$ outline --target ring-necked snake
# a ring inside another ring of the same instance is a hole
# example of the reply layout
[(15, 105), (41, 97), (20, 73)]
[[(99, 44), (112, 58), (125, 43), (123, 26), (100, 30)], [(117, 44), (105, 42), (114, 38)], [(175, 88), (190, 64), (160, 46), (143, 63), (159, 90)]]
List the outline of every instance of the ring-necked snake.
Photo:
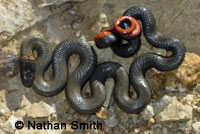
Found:
[[(75, 111), (86, 114), (90, 114), (98, 111), (98, 109), (102, 106), (104, 102), (106, 97), (105, 90), (101, 86), (98, 81), (94, 79), (90, 80), (91, 90), (91, 96), (87, 98), (84, 98), (81, 93), (81, 89), (88, 80), (92, 73), (96, 65), (97, 59), (96, 55), (92, 47), (86, 42), (82, 40), (77, 40), (79, 39), (65, 41), (61, 42), (54, 50), (53, 54), (51, 54), (48, 43), (43, 39), (39, 37), (32, 37), (32, 38), (25, 40), (21, 46), (20, 71), (22, 83), (27, 87), (31, 87), (38, 93), (43, 96), (52, 96), (57, 94), (62, 91), (65, 87), (66, 96), (69, 103)], [(67, 65), (69, 58), (72, 54), (76, 54), (80, 56), (80, 63), (73, 73), (70, 75), (68, 75), (68, 70)], [(51, 79), (47, 81), (44, 77), (44, 74), (47, 70), (51, 63), (52, 65), (53, 75)], [(34, 50), (38, 52), (37, 59), (33, 55)]]
[[(118, 44), (118, 38), (126, 39), (130, 42), (135, 40), (135, 38), (138, 38), (139, 34), (134, 34), (133, 37), (131, 33), (135, 33), (139, 32), (135, 26), (135, 30), (131, 25), (137, 25), (136, 22), (131, 21), (131, 17), (135, 20), (139, 20), (142, 22), (143, 32), (145, 37), (150, 44), (155, 47), (159, 48), (163, 48), (172, 52), (172, 55), (168, 57), (156, 54), (157, 53), (150, 53), (144, 54), (136, 58), (133, 62), (130, 67), (129, 74), (130, 83), (134, 88), (138, 97), (135, 100), (131, 99), (127, 92), (127, 91), (120, 90), (116, 89), (114, 96), (116, 102), (120, 108), (124, 111), (128, 113), (137, 113), (141, 112), (146, 105), (150, 103), (151, 95), (151, 91), (149, 85), (145, 79), (145, 74), (147, 70), (151, 68), (155, 68), (161, 71), (169, 71), (177, 68), (182, 62), (184, 58), (185, 54), (185, 48), (183, 44), (178, 40), (174, 38), (171, 38), (164, 36), (159, 32), (157, 30), (155, 19), (153, 15), (147, 8), (143, 7), (136, 7), (134, 6), (125, 11), (122, 17), (117, 20), (114, 25), (115, 27), (111, 29), (107, 30), (101, 33), (95, 37), (95, 42), (98, 48), (102, 48), (115, 46), (116, 48), (120, 48), (124, 46)], [(118, 52), (114, 51), (117, 55), (122, 57), (126, 57)], [(131, 45), (139, 46), (136, 43)], [(106, 32), (111, 32), (108, 34), (103, 34)], [(134, 53), (138, 50), (134, 50), (133, 49)], [(119, 26), (121, 28), (115, 28)], [(126, 49), (127, 46), (123, 48)], [(123, 17), (124, 15), (124, 19), (122, 19)], [(133, 31), (136, 30), (136, 32)], [(117, 50), (120, 51), (120, 49)]]
[[(97, 58), (93, 48), (84, 41), (76, 39), (61, 42), (56, 48), (52, 54), (47, 42), (39, 37), (35, 37), (25, 40), (21, 47), (20, 72), (22, 83), (27, 87), (32, 87), (38, 94), (45, 96), (52, 96), (57, 94), (65, 88), (66, 97), (69, 103), (75, 111), (82, 113), (89, 114), (97, 112), (104, 102), (106, 97), (105, 88), (104, 84), (107, 78), (113, 78), (115, 81), (114, 94), (114, 98), (118, 106), (124, 111), (128, 113), (139, 113), (150, 102), (151, 96), (151, 91), (149, 86), (145, 79), (145, 74), (148, 69), (153, 68), (163, 71), (168, 71), (177, 68), (183, 61), (185, 52), (185, 48), (179, 40), (172, 38), (168, 38), (157, 32), (155, 20), (151, 12), (145, 8), (141, 7), (131, 7), (125, 12), (123, 16), (117, 19), (113, 28), (109, 29), (95, 37), (96, 46), (100, 48), (111, 47), (116, 54), (123, 57), (129, 57), (135, 54), (139, 49), (141, 42), (140, 40), (141, 30), (140, 26), (137, 20), (141, 20), (142, 24), (144, 35), (148, 42), (155, 47), (162, 48), (172, 51), (172, 56), (167, 57), (153, 53), (144, 54), (138, 57), (131, 65), (129, 72), (130, 83), (134, 88), (137, 94), (137, 99), (132, 99), (129, 95), (129, 85), (128, 74), (120, 64), (113, 62), (105, 62), (96, 66)], [(72, 54), (78, 54), (80, 57), (80, 63), (73, 73), (69, 76), (67, 66), (69, 58)], [(83, 97), (81, 91), (82, 88), (89, 79), (90, 83), (91, 95), (88, 97)], [(44, 75), (51, 63), (52, 65), (53, 74), (50, 80), (45, 80)], [(38, 53), (37, 57), (34, 57), (33, 53), (34, 49)], [(128, 44), (123, 44), (122, 40), (127, 40)]]

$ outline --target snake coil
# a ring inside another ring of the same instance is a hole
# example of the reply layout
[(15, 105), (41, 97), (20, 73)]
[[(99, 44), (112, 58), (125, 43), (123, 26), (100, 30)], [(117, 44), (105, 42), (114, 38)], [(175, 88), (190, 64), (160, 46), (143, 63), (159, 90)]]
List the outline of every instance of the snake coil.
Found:
[[(66, 40), (57, 45), (52, 54), (49, 48), (49, 44), (43, 39), (37, 36), (25, 40), (22, 45), (20, 51), (20, 74), (22, 83), (27, 87), (31, 87), (39, 94), (43, 96), (53, 96), (61, 92), (65, 87), (66, 98), (73, 109), (78, 112), (86, 114), (91, 114), (97, 112), (103, 105), (106, 98), (105, 85), (106, 78), (113, 78), (115, 82), (114, 93), (114, 98), (118, 106), (124, 111), (128, 113), (139, 113), (150, 103), (151, 95), (151, 91), (149, 85), (145, 79), (145, 74), (148, 69), (155, 68), (161, 71), (169, 71), (177, 68), (183, 61), (186, 52), (184, 45), (177, 39), (164, 36), (159, 32), (157, 30), (155, 19), (152, 13), (147, 9), (143, 7), (131, 7), (116, 21), (114, 27), (103, 32), (96, 36), (94, 40), (98, 48), (102, 48), (111, 47), (116, 54), (122, 57), (129, 57), (135, 54), (139, 50), (141, 43), (141, 30), (140, 25), (136, 20), (141, 20), (144, 35), (146, 39), (152, 46), (165, 49), (172, 52), (172, 55), (168, 57), (153, 53), (144, 54), (136, 58), (131, 64), (129, 72), (129, 77), (125, 69), (120, 64), (113, 62), (105, 62), (96, 66), (97, 58), (94, 49), (85, 41), (76, 39), (74, 40)], [(69, 75), (68, 72), (68, 60), (72, 54), (76, 54), (80, 56), (80, 63), (73, 73)], [(90, 81), (90, 85), (91, 95), (88, 97), (83, 97), (82, 92), (81, 93), (83, 87), (88, 80)], [(49, 81), (43, 77), (50, 65), (52, 65), (52, 77)], [(135, 90), (137, 95), (136, 99), (131, 98), (129, 94), (130, 85), (132, 85)], [(35, 57), (32, 51), (37, 51), (38, 55)], [(124, 45), (123, 40), (129, 41)]]
[[(145, 79), (145, 74), (147, 70), (151, 68), (155, 68), (161, 71), (170, 71), (177, 68), (183, 61), (185, 54), (185, 48), (183, 44), (178, 39), (166, 37), (159, 32), (158, 33), (155, 19), (153, 15), (147, 8), (143, 7), (138, 7), (134, 6), (125, 11), (124, 16), (128, 16), (133, 18), (142, 22), (143, 32), (146, 39), (151, 45), (157, 48), (162, 48), (172, 52), (172, 55), (168, 57), (164, 56), (154, 53), (149, 53), (141, 55), (135, 59), (132, 63), (130, 67), (129, 74), (130, 83), (136, 91), (137, 97), (136, 99), (132, 99), (129, 95), (127, 90), (117, 89), (115, 91), (114, 97), (117, 104), (122, 110), (128, 113), (138, 113), (142, 111), (150, 102), (151, 96), (151, 91), (149, 85)], [(115, 47), (119, 48), (119, 46), (116, 42), (118, 40), (114, 40), (108, 37), (110, 36), (105, 35), (98, 39), (96, 42), (97, 47), (101, 45), (106, 46), (115, 45)], [(131, 35), (126, 33), (121, 33), (118, 29), (118, 36), (114, 32), (109, 35), (115, 36), (115, 38), (120, 38), (117, 36), (127, 39)], [(121, 21), (121, 24), (119, 24), (122, 30), (131, 29), (131, 26), (125, 21)], [(131, 36), (128, 41), (135, 40)], [(119, 56), (124, 57), (124, 55), (120, 55), (120, 53), (118, 53)], [(137, 46), (139, 44), (134, 44)], [(126, 47), (123, 48), (126, 49)], [(129, 22), (130, 23), (130, 19)]]
[[(21, 47), (21, 53), (20, 51), (21, 56), (20, 61), (20, 72), (22, 83), (27, 87), (31, 87), (39, 94), (43, 96), (53, 96), (59, 93), (66, 87), (65, 91), (67, 100), (73, 109), (78, 112), (86, 114), (89, 114), (97, 112), (104, 102), (106, 97), (105, 90), (99, 82), (94, 79), (90, 80), (91, 96), (86, 98), (82, 96), (81, 91), (82, 88), (92, 74), (94, 69), (95, 69), (97, 57), (92, 47), (86, 42), (82, 40), (69, 40), (61, 42), (54, 50), (53, 54), (50, 52), (49, 45), (45, 40), (37, 36), (38, 37), (33, 37), (24, 41)], [(78, 54), (80, 57), (80, 63), (73, 73), (70, 75), (68, 75), (68, 70), (67, 66), (69, 58), (72, 54)], [(52, 68), (53, 74), (51, 80), (45, 81), (44, 74), (52, 62)], [(35, 58), (33, 54), (34, 50), (38, 52), (38, 56)]]

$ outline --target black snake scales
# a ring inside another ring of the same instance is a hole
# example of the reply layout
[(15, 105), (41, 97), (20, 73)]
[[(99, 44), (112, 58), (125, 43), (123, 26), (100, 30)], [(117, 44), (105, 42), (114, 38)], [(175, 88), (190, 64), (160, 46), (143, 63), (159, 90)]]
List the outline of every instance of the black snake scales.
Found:
[[(164, 56), (154, 53), (149, 53), (141, 55), (134, 60), (130, 67), (129, 74), (130, 83), (136, 91), (137, 97), (136, 99), (131, 99), (128, 93), (128, 91), (124, 90), (120, 90), (116, 89), (114, 97), (118, 106), (124, 111), (128, 113), (137, 113), (141, 112), (146, 105), (150, 103), (151, 95), (151, 91), (149, 85), (145, 79), (145, 74), (147, 70), (151, 68), (155, 68), (161, 71), (170, 71), (177, 68), (183, 61), (185, 54), (185, 48), (183, 44), (178, 39), (166, 37), (159, 32), (158, 33), (155, 19), (153, 15), (147, 8), (143, 7), (138, 7), (134, 6), (125, 11), (124, 16), (128, 16), (141, 21), (144, 35), (147, 41), (153, 46), (157, 48), (162, 48), (172, 52), (172, 55), (168, 57)], [(137, 51), (137, 49), (121, 54), (121, 48), (128, 49), (128, 47), (135, 45), (136, 46), (141, 45), (136, 41), (140, 35), (130, 36), (130, 33), (122, 33), (123, 29), (127, 31), (132, 26), (126, 22), (132, 19), (125, 19), (117, 23), (121, 27), (120, 31), (115, 27), (107, 30), (103, 32), (96, 36), (95, 41), (98, 48), (103, 48), (111, 46), (113, 49), (113, 45), (116, 48), (114, 52), (118, 55), (122, 57), (128, 57)], [(127, 40), (128, 42), (135, 41), (135, 44), (127, 46), (127, 45), (123, 47), (123, 45), (118, 43), (118, 37)]]
[[(20, 72), (22, 83), (27, 87), (32, 87), (38, 94), (45, 96), (52, 96), (58, 94), (65, 88), (66, 97), (69, 103), (75, 111), (82, 113), (89, 114), (97, 112), (101, 106), (102, 107), (106, 97), (105, 86), (105, 81), (109, 78), (113, 78), (115, 82), (114, 93), (114, 98), (118, 106), (124, 111), (128, 113), (138, 113), (142, 111), (150, 101), (151, 97), (151, 91), (149, 86), (145, 79), (145, 74), (148, 69), (155, 68), (161, 71), (169, 71), (177, 68), (183, 61), (185, 53), (185, 47), (179, 40), (172, 38), (168, 38), (157, 31), (155, 19), (151, 12), (147, 9), (143, 7), (130, 7), (115, 23), (115, 27), (107, 30), (101, 34), (95, 37), (95, 41), (98, 48), (111, 47), (116, 54), (123, 57), (129, 57), (135, 54), (139, 50), (141, 43), (140, 39), (141, 33), (139, 23), (135, 20), (140, 20), (142, 23), (143, 32), (146, 39), (152, 46), (165, 49), (171, 51), (172, 55), (168, 57), (156, 54), (157, 53), (148, 53), (140, 56), (130, 65), (129, 76), (130, 82), (137, 94), (137, 99), (132, 99), (129, 95), (129, 85), (128, 74), (120, 64), (113, 62), (105, 62), (96, 66), (97, 58), (95, 53), (92, 47), (82, 40), (67, 40), (60, 43), (56, 48), (52, 54), (47, 42), (39, 37), (34, 37), (24, 41), (21, 47)], [(69, 57), (73, 54), (78, 54), (80, 57), (80, 63), (72, 74), (68, 76), (68, 63)], [(88, 80), (90, 81), (91, 96), (83, 98), (81, 90)], [(45, 80), (44, 75), (51, 63), (52, 65), (53, 74), (50, 80)], [(37, 57), (32, 56), (34, 49), (38, 53)], [(127, 40), (128, 44), (123, 44), (122, 40)]]

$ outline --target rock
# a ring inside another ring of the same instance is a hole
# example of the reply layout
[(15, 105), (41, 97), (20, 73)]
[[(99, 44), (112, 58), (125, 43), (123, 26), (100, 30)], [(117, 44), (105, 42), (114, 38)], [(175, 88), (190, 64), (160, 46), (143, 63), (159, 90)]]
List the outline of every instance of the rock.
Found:
[(20, 119), (24, 119), (23, 118), (26, 114), (27, 113), (23, 110), (18, 110), (12, 114), (14, 115), (14, 116)]
[[(192, 130), (192, 126), (193, 120), (190, 120), (185, 123), (184, 122), (180, 124), (183, 124), (181, 125), (180, 126), (181, 130), (187, 134), (190, 134)], [(181, 129), (181, 127), (182, 127), (182, 128)]]
[(88, 134), (99, 134), (99, 131), (97, 130), (86, 130), (85, 133)]
[(154, 115), (154, 111), (152, 106), (151, 105), (147, 105), (147, 106), (141, 114), (142, 115), (142, 119), (146, 120), (150, 120)]
[(167, 128), (163, 128), (162, 130), (162, 134), (168, 134), (168, 132)]
[(11, 115), (9, 119), (4, 123), (0, 123), (0, 128), (6, 133), (12, 133), (13, 134), (14, 133), (16, 128), (15, 127), (15, 122), (19, 120), (19, 119), (12, 115)]
[(110, 113), (107, 108), (103, 107), (101, 107), (99, 111), (99, 112), (96, 113), (96, 115), (100, 118), (104, 119), (108, 118), (108, 117)]
[(155, 71), (155, 73), (152, 79), (155, 81), (159, 81), (157, 83), (153, 83), (153, 89), (166, 89), (170, 91), (176, 91), (183, 92), (188, 91), (189, 88), (191, 90), (196, 87), (197, 83), (199, 83), (200, 81), (200, 67), (199, 69), (200, 63), (200, 56), (196, 55), (197, 54), (187, 52), (185, 56), (185, 58), (183, 62), (179, 67), (179, 68), (173, 71), (165, 72), (163, 72)]
[(140, 133), (139, 132), (139, 128), (138, 130), (137, 128), (132, 131), (136, 134)]
[(63, 133), (58, 130), (55, 131), (51, 130), (53, 131), (44, 130), (40, 130), (34, 129), (36, 130), (30, 129), (29, 129), (26, 127), (24, 127), (24, 128), (20, 130), (15, 130), (17, 131), (13, 134), (27, 134), (28, 131), (28, 134), (61, 134)]
[(108, 108), (109, 104), (110, 105), (112, 98), (113, 90), (114, 86), (114, 82), (113, 79), (107, 79), (105, 83), (106, 93), (106, 99), (103, 105), (105, 108)]
[(199, 94), (200, 92), (200, 85), (199, 82), (195, 88), (195, 92), (196, 90)]
[(179, 91), (180, 92), (184, 92), (189, 91), (185, 88), (181, 87), (167, 86), (166, 89), (168, 91), (172, 92)]
[(4, 120), (10, 117), (11, 113), (11, 112), (5, 103), (0, 103), (0, 119), (3, 120)]
[(157, 114), (161, 112), (166, 106), (174, 101), (176, 101), (176, 97), (172, 97), (167, 95), (164, 95), (160, 100), (152, 104), (154, 109), (154, 113)]
[(50, 14), (51, 13), (50, 10), (46, 9), (42, 10), (35, 10), (33, 4), (32, 6), (32, 2), (28, 0), (13, 0), (5, 1), (5, 0), (0, 2), (0, 13), (1, 11), (0, 20), (0, 42), (4, 42), (7, 41), (12, 38), (15, 34), (28, 28), (32, 26), (38, 22), (43, 20), (47, 18)]
[[(104, 107), (101, 107), (100, 111), (97, 113), (96, 112), (97, 117), (100, 117), (98, 118), (103, 119), (107, 127), (116, 127), (114, 126), (118, 125), (119, 122), (114, 111), (114, 108), (113, 107), (109, 107), (108, 109)], [(127, 119), (128, 121), (128, 118)]]
[(68, 11), (72, 16), (76, 16), (77, 14), (78, 13), (74, 10), (70, 10)]
[(49, 6), (58, 6), (63, 4), (67, 2), (83, 2), (87, 0), (37, 0), (38, 6), (38, 7), (43, 8)]
[(11, 77), (12, 76), (16, 75), (18, 71), (18, 56), (15, 54), (13, 54), (9, 52), (4, 52), (0, 51), (0, 75), (5, 76)]
[(172, 101), (172, 102), (165, 106), (163, 110), (155, 116), (156, 121), (159, 122), (177, 121), (186, 121), (192, 119), (193, 115), (193, 108), (191, 106), (187, 105), (183, 105), (182, 103), (178, 102), (177, 98), (175, 96)]
[(181, 97), (180, 100), (181, 103), (183, 104), (187, 104), (191, 106), (198, 103), (199, 101), (198, 97), (192, 94), (179, 94), (178, 98)]
[(22, 100), (19, 108), (22, 109), (20, 108), (30, 107), (31, 105), (30, 101), (26, 98), (27, 97), (23, 95), (22, 98)]
[(5, 103), (6, 101), (6, 96), (8, 92), (5, 90), (0, 90), (0, 101), (1, 103)]
[(152, 118), (148, 121), (148, 125), (153, 125), (155, 123), (155, 119), (153, 118)]
[(105, 124), (107, 127), (111, 127), (111, 128), (116, 126), (120, 123), (119, 122), (114, 111), (115, 111), (113, 107), (110, 107), (109, 109), (109, 113), (106, 119), (104, 119)]
[(130, 114), (129, 117), (129, 119), (133, 120), (132, 121), (131, 125), (134, 125), (134, 128), (138, 121), (138, 114)]
[(196, 122), (192, 124), (192, 126), (193, 134), (198, 134), (200, 131), (200, 122)]
[(99, 15), (99, 22), (105, 25), (104, 26), (104, 27), (108, 27), (109, 26), (106, 14), (102, 13)]
[(108, 28), (109, 26), (109, 24), (107, 20), (107, 16), (103, 13), (102, 12), (99, 16), (99, 18), (96, 22), (96, 23), (93, 24), (90, 29), (91, 30), (95, 33), (99, 33), (103, 28)]
[(10, 87), (6, 89), (9, 91), (13, 91), (22, 90), (26, 88), (21, 86), (23, 86), (23, 85), (21, 81), (20, 75), (16, 75), (16, 76), (11, 78), (8, 82), (8, 85), (6, 85)]
[(74, 131), (71, 127), (71, 125), (67, 124), (66, 129), (67, 130), (65, 130), (67, 134), (73, 134)]
[(82, 24), (76, 21), (73, 21), (71, 25), (73, 29), (79, 28), (78, 27)]
[(67, 100), (64, 100), (56, 102), (54, 108), (55, 106), (54, 110), (55, 109), (57, 115), (62, 115), (66, 113), (69, 113), (70, 107), (68, 103), (68, 102), (65, 101)]
[(76, 37), (80, 37), (81, 35), (81, 31), (80, 30), (75, 33)]
[(49, 117), (53, 112), (54, 114), (55, 110), (47, 104), (42, 101), (38, 103), (33, 103), (26, 111), (26, 113), (27, 117), (34, 118), (44, 118)]
[(4, 90), (1, 90), (0, 93), (0, 118), (3, 120), (7, 119), (6, 120), (10, 117), (11, 112), (9, 108), (7, 107), (6, 102), (6, 98), (5, 98), (7, 94), (8, 93)]
[(127, 123), (129, 118), (128, 114), (123, 112), (124, 113), (120, 113), (119, 116), (119, 122), (122, 123)]

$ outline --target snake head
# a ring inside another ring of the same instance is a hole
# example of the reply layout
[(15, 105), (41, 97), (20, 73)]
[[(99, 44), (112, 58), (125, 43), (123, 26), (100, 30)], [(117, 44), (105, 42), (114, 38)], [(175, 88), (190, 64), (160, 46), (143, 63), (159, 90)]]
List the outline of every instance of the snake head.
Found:
[(109, 29), (108, 29), (98, 34), (94, 39), (95, 43), (98, 48), (105, 48), (109, 47), (109, 46), (117, 41), (116, 37), (115, 36), (112, 32), (113, 29), (111, 28)]
[(32, 84), (34, 80), (35, 74), (35, 58), (32, 56), (25, 56), (21, 57), (19, 61), (20, 61), (19, 66), (20, 64), (20, 74), (21, 80), (24, 86), (27, 87), (31, 87)]

